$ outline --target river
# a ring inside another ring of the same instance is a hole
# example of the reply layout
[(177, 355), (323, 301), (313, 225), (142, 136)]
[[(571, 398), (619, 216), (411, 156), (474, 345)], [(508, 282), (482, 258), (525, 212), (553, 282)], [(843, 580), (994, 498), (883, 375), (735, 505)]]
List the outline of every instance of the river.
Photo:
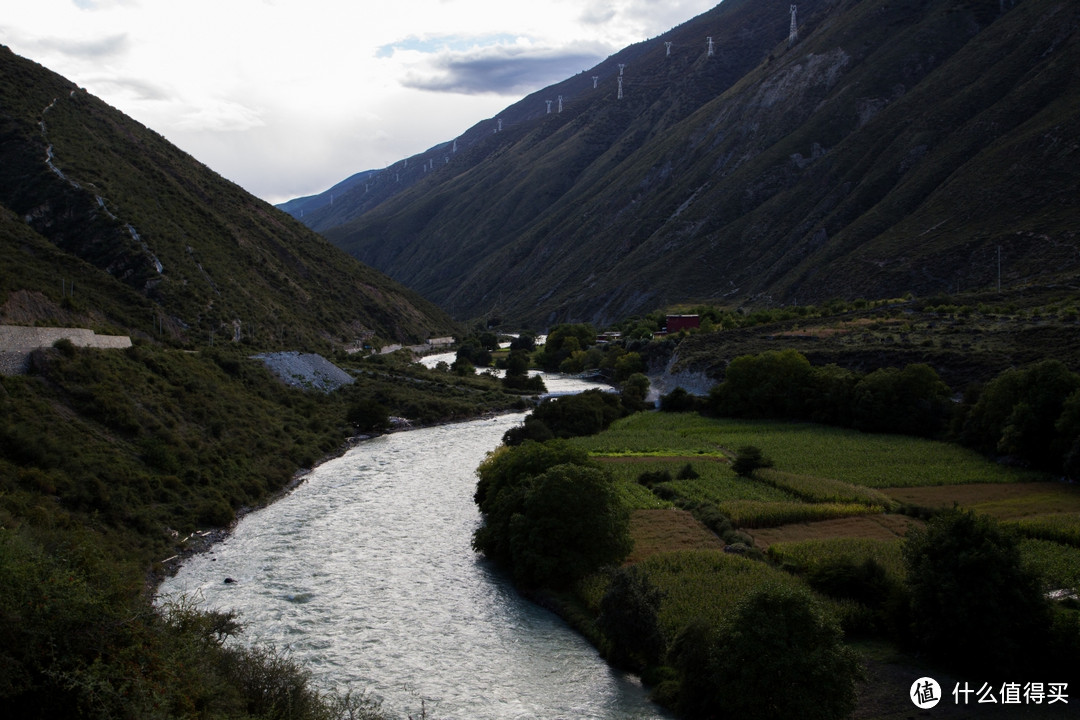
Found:
[[(184, 594), (198, 598), (204, 608), (239, 611), (244, 628), (243, 641), (272, 643), (305, 664), (323, 687), (364, 691), (381, 699), (386, 712), (419, 716), (422, 701), (430, 718), (469, 720), (524, 718), (665, 719), (633, 676), (610, 669), (591, 646), (553, 614), (520, 597), (505, 577), (471, 549), (470, 539), (480, 517), (472, 500), (476, 467), (499, 442), (503, 433), (525, 417), (519, 414), (391, 434), (360, 443), (344, 455), (317, 467), (296, 490), (272, 505), (246, 516), (227, 539), (189, 561), (159, 588), (162, 596)], [(547, 378), (550, 390), (568, 392), (576, 381)]]

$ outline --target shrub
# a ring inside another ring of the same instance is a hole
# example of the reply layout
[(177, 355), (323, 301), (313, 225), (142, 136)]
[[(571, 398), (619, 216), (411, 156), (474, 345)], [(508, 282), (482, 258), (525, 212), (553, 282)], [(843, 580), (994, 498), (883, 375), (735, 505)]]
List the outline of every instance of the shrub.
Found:
[(746, 445), (739, 448), (737, 454), (737, 458), (732, 464), (732, 469), (739, 475), (745, 477), (750, 477), (756, 469), (772, 467), (772, 461), (765, 457), (761, 449), (755, 446)]
[(747, 720), (778, 720), (790, 718), (829, 719), (847, 717), (856, 705), (855, 683), (862, 676), (857, 655), (843, 644), (841, 629), (807, 590), (788, 585), (766, 584), (740, 600), (725, 623), (719, 628), (690, 624), (676, 644), (675, 658), (683, 677), (679, 709), (691, 717), (735, 717)]
[(917, 643), (934, 656), (966, 669), (1008, 673), (1028, 669), (1031, 661), (1046, 642), (1049, 628), (1049, 609), (1042, 595), (1038, 577), (1024, 568), (1016, 539), (989, 517), (954, 509), (939, 514), (924, 527), (910, 530), (903, 546), (911, 604), (912, 632)]
[(389, 427), (389, 409), (373, 398), (362, 398), (351, 405), (346, 413), (346, 420), (358, 430), (363, 432), (380, 431)]
[(650, 581), (648, 575), (635, 565), (617, 570), (600, 602), (601, 611), (596, 624), (612, 644), (612, 658), (616, 664), (637, 669), (656, 664), (662, 659), (667, 647), (666, 639), (659, 621), (659, 615), (663, 592)]
[(698, 410), (699, 406), (699, 402), (697, 398), (692, 395), (682, 387), (677, 387), (666, 395), (660, 396), (660, 410), (664, 412), (692, 412)]
[(518, 583), (527, 587), (543, 586), (561, 588), (603, 566), (620, 562), (630, 551), (633, 545), (629, 535), (629, 514), (621, 505), (618, 493), (609, 477), (601, 470), (577, 465), (558, 465), (538, 476), (524, 494), (521, 511), (510, 519), (510, 544), (513, 574)]
[(662, 483), (671, 482), (672, 478), (669, 472), (660, 470), (654, 471), (645, 471), (638, 475), (637, 482), (647, 488), (651, 488)]

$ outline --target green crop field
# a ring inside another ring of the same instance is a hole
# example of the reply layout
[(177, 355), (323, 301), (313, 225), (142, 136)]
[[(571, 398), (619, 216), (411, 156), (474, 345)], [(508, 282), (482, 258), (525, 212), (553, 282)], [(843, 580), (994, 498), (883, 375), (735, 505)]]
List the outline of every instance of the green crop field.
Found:
[(574, 443), (594, 454), (666, 453), (671, 456), (714, 455), (718, 453), (733, 456), (739, 447), (747, 445), (757, 446), (774, 461), (777, 470), (802, 475), (832, 479), (869, 488), (904, 487), (980, 483), (1012, 483), (1047, 479), (1045, 474), (996, 464), (973, 451), (953, 444), (899, 435), (878, 435), (815, 424), (777, 421), (757, 421), (709, 418), (697, 414), (640, 413), (614, 423), (607, 432), (594, 436), (574, 439)]

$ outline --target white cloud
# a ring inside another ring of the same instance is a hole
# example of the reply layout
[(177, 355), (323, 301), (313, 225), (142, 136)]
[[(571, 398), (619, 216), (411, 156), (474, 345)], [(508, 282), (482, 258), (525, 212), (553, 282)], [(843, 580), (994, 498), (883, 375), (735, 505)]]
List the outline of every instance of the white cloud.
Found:
[(711, 0), (409, 0), (378, 4), (337, 0), (0, 0), (0, 42), (65, 76), (169, 138), (208, 165), (262, 197), (277, 199), (319, 191), (357, 171), (383, 166), (451, 138), (525, 94), (584, 69), (623, 46), (657, 34), (713, 6)]

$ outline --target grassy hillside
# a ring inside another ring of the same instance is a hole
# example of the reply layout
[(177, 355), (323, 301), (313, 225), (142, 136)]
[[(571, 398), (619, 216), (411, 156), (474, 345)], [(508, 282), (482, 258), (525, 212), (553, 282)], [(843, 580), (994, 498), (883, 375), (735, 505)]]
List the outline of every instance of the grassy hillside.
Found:
[[(823, 0), (799, 4), (799, 41), (788, 47), (787, 4), (729, 1), (666, 34), (621, 52), (587, 73), (527, 98), (542, 111), (542, 97), (566, 90), (566, 110), (510, 123), (407, 189), (342, 226), (323, 231), (335, 244), (418, 289), (460, 317), (493, 316), (539, 324), (568, 320), (603, 322), (671, 302), (739, 300), (766, 305), (996, 288), (999, 275), (1005, 288), (1075, 276), (1078, 267), (1075, 230), (1078, 196), (1072, 159), (1080, 115), (1075, 67), (1080, 57), (1076, 5), (1058, 0), (1026, 0), (1017, 3)], [(616, 99), (617, 64), (624, 64), (624, 99)], [(704, 37), (713, 36), (718, 53), (707, 58)]]
[[(260, 347), (328, 347), (354, 342), (360, 334), (371, 333), (384, 341), (417, 340), (454, 331), (454, 323), (433, 305), (329, 245), (292, 218), (244, 192), (149, 130), (57, 75), (4, 49), (0, 49), (0, 200), (4, 209), (0, 241), (17, 263), (5, 263), (0, 274), (0, 306), (10, 322), (70, 322), (111, 324), (173, 343), (196, 345), (238, 337)], [(63, 281), (76, 281), (76, 308), (61, 306)], [(46, 248), (28, 230), (85, 264), (77, 266)], [(142, 298), (114, 286), (119, 282)]]

